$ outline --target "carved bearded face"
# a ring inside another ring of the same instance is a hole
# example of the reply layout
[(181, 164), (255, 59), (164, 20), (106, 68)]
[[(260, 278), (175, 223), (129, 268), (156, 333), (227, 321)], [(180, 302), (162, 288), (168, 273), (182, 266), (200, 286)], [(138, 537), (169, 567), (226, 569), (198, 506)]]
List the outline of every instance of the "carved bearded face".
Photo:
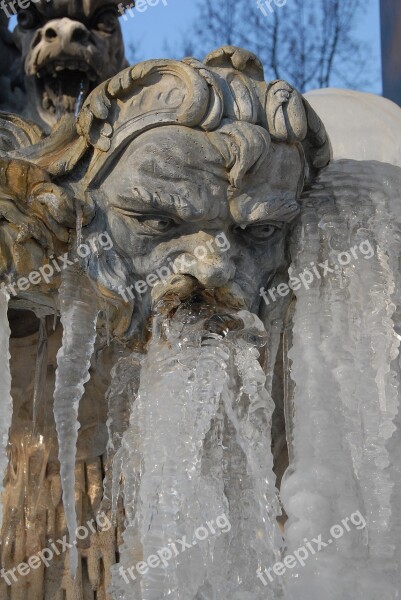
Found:
[(258, 161), (243, 178), (239, 190), (230, 186), (229, 169), (212, 135), (198, 130), (177, 126), (167, 126), (149, 131), (133, 141), (117, 159), (94, 194), (114, 243), (114, 248), (129, 270), (128, 283), (135, 298), (139, 300), (142, 315), (146, 316), (154, 303), (162, 296), (175, 288), (180, 275), (188, 275), (196, 288), (224, 290), (226, 299), (241, 299), (248, 308), (257, 311), (260, 303), (259, 289), (271, 280), (277, 271), (285, 267), (287, 263), (285, 245), (289, 224), (297, 212), (297, 194), (303, 182), (304, 167), (302, 155), (296, 146), (271, 143), (268, 154)]
[(63, 113), (76, 111), (78, 98), (83, 99), (101, 82), (117, 73), (124, 65), (124, 50), (116, 5), (110, 0), (87, 0), (77, 3), (70, 0), (55, 0), (51, 2), (44, 0), (37, 0), (24, 10), (18, 12), (18, 24), (14, 32), (16, 42), (20, 47), (28, 92), (34, 95), (33, 112), (30, 116), (43, 125), (52, 126)]

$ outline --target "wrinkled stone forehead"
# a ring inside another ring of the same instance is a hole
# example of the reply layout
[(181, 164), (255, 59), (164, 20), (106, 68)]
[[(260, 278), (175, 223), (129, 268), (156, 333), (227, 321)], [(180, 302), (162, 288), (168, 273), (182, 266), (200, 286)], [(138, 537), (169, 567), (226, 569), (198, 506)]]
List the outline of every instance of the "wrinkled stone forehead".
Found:
[(177, 213), (181, 218), (202, 219), (225, 218), (230, 211), (236, 222), (243, 223), (269, 219), (289, 221), (298, 213), (297, 197), (302, 186), (304, 163), (296, 146), (278, 144), (249, 173), (238, 190), (233, 189), (230, 184), (229, 170), (232, 165), (227, 165), (222, 155), (211, 141), (207, 133), (181, 126), (165, 126), (148, 131), (131, 142), (121, 155), (116, 158), (100, 185), (106, 204), (122, 204), (127, 208), (149, 209), (156, 211), (160, 209)]
[(49, 19), (67, 17), (74, 19), (84, 19), (89, 18), (100, 9), (108, 6), (113, 7), (117, 7), (118, 3), (117, 0), (38, 0), (34, 5), (39, 12)]
[(229, 184), (227, 172), (222, 157), (209, 141), (207, 135), (203, 132), (179, 126), (166, 126), (148, 131), (130, 143), (121, 155), (117, 157), (105, 176), (100, 186), (106, 201), (111, 202), (121, 200), (135, 204), (142, 203), (144, 208), (158, 209), (163, 207), (167, 210), (174, 208), (183, 217), (190, 213), (192, 217), (208, 212), (217, 216), (217, 198), (226, 197)]

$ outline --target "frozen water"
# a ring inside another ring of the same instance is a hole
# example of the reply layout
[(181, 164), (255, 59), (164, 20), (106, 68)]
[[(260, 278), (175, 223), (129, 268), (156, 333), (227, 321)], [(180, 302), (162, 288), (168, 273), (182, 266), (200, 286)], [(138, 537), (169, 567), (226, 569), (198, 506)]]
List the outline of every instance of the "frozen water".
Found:
[[(257, 317), (248, 313), (201, 318), (182, 308), (172, 320), (155, 329), (141, 372), (139, 394), (132, 408), (130, 424), (122, 440), (122, 468), (124, 480), (124, 501), (127, 519), (123, 545), (120, 549), (120, 563), (113, 568), (112, 598), (123, 600), (189, 600), (211, 598), (242, 600), (249, 597), (255, 600), (281, 597), (279, 587), (273, 585), (269, 592), (261, 587), (255, 575), (261, 560), (275, 562), (279, 556), (280, 540), (275, 519), (280, 510), (276, 495), (270, 448), (270, 425), (273, 403), (265, 388), (266, 377), (258, 361), (258, 347), (265, 345), (265, 331)], [(140, 575), (134, 565), (160, 552), (170, 558)], [(213, 521), (215, 532), (207, 531), (204, 541), (196, 541), (195, 532)], [(224, 514), (229, 526), (219, 530), (215, 520)], [(180, 552), (179, 542), (184, 538), (191, 546)], [(221, 325), (227, 335), (223, 337), (218, 330)]]
[(327, 542), (330, 528), (357, 511), (361, 512), (367, 523), (366, 532), (353, 527), (315, 557), (309, 559), (305, 567), (290, 574), (288, 592), (291, 598), (306, 600), (349, 598), (355, 600), (384, 598), (391, 600), (397, 598), (400, 586), (394, 530), (399, 532), (400, 470), (400, 434), (394, 434), (399, 401), (399, 336), (395, 327), (400, 311), (399, 274), (401, 207), (399, 192), (401, 188), (401, 169), (388, 165), (341, 160), (325, 170), (307, 195), (293, 250), (294, 261), (292, 267), (294, 276), (327, 260), (332, 272), (324, 277), (322, 268), (307, 289), (302, 285), (298, 291), (294, 323), (294, 340), (290, 355), (293, 362), (292, 377), (295, 382), (294, 462), (282, 485), (281, 494), (289, 518), (285, 533), (289, 553), (320, 534)]
[(46, 380), (48, 364), (48, 342), (45, 317), (40, 320), (38, 345), (35, 372), (35, 378), (33, 400), (33, 419), (32, 428), (34, 437), (39, 438), (45, 432), (48, 417), (47, 408), (44, 404), (44, 400), (46, 396)]
[(54, 413), (58, 438), (59, 450), (60, 470), (63, 494), (63, 502), (69, 534), (69, 543), (73, 545), (70, 551), (70, 572), (74, 577), (77, 569), (76, 529), (77, 525), (75, 502), (75, 467), (76, 447), (79, 427), (78, 416), (79, 403), (84, 391), (84, 385), (90, 378), (89, 368), (96, 337), (96, 326), (98, 309), (92, 285), (87, 277), (81, 274), (78, 270), (72, 268), (62, 271), (62, 281), (59, 291), (60, 310), (63, 329), (62, 346), (57, 355), (57, 366), (54, 396)]
[[(139, 385), (139, 377), (141, 361), (141, 355), (134, 352), (128, 357), (120, 358), (111, 371), (111, 383), (106, 395), (108, 403), (108, 418), (107, 422), (108, 436), (107, 457), (104, 482), (103, 510), (108, 510), (112, 507), (113, 516), (115, 519), (120, 487), (121, 463), (121, 442), (123, 434), (128, 427), (131, 408), (135, 400)], [(113, 462), (115, 462), (115, 466), (112, 470)]]

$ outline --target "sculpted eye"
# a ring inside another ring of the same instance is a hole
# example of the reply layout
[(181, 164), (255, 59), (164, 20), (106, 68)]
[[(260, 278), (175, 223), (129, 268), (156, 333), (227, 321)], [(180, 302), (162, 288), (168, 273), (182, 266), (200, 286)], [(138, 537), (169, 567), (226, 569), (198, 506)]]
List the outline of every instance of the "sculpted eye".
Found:
[(273, 224), (269, 222), (260, 223), (247, 226), (245, 229), (241, 229), (242, 235), (252, 237), (253, 239), (262, 241), (270, 239), (275, 233), (282, 229), (281, 223)]
[(160, 233), (166, 232), (175, 227), (176, 227), (177, 223), (173, 219), (163, 216), (158, 217), (153, 215), (151, 216), (136, 216), (136, 219), (141, 225)]
[(180, 223), (166, 215), (148, 214), (144, 214), (115, 207), (113, 210), (123, 215), (131, 221), (139, 231), (141, 233), (151, 235), (163, 234), (172, 230), (178, 227)]
[(118, 25), (118, 17), (117, 10), (112, 7), (102, 11), (102, 12), (95, 16), (93, 23), (93, 28), (105, 33), (111, 34), (115, 31)]
[(41, 22), (41, 16), (37, 10), (33, 7), (18, 12), (17, 19), (18, 25), (23, 29), (29, 30), (34, 28), (38, 26)]

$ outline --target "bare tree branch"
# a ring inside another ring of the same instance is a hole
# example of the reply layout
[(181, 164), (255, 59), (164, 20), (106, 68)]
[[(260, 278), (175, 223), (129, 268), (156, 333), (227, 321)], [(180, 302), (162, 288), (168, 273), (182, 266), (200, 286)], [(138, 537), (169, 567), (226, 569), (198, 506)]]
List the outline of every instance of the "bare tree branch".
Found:
[(369, 77), (364, 69), (369, 57), (369, 49), (366, 43), (358, 39), (355, 32), (358, 19), (365, 13), (367, 0), (288, 0), (283, 7), (276, 6), (273, 1), (268, 5), (262, 0), (257, 4), (256, 0), (196, 0), (198, 12), (191, 31), (187, 31), (181, 42), (181, 49), (190, 46), (192, 53), (201, 58), (213, 49), (222, 45), (236, 45), (245, 47), (257, 54), (264, 64), (267, 78), (286, 79), (302, 91), (313, 88), (324, 87), (335, 84), (355, 88), (370, 84)]

